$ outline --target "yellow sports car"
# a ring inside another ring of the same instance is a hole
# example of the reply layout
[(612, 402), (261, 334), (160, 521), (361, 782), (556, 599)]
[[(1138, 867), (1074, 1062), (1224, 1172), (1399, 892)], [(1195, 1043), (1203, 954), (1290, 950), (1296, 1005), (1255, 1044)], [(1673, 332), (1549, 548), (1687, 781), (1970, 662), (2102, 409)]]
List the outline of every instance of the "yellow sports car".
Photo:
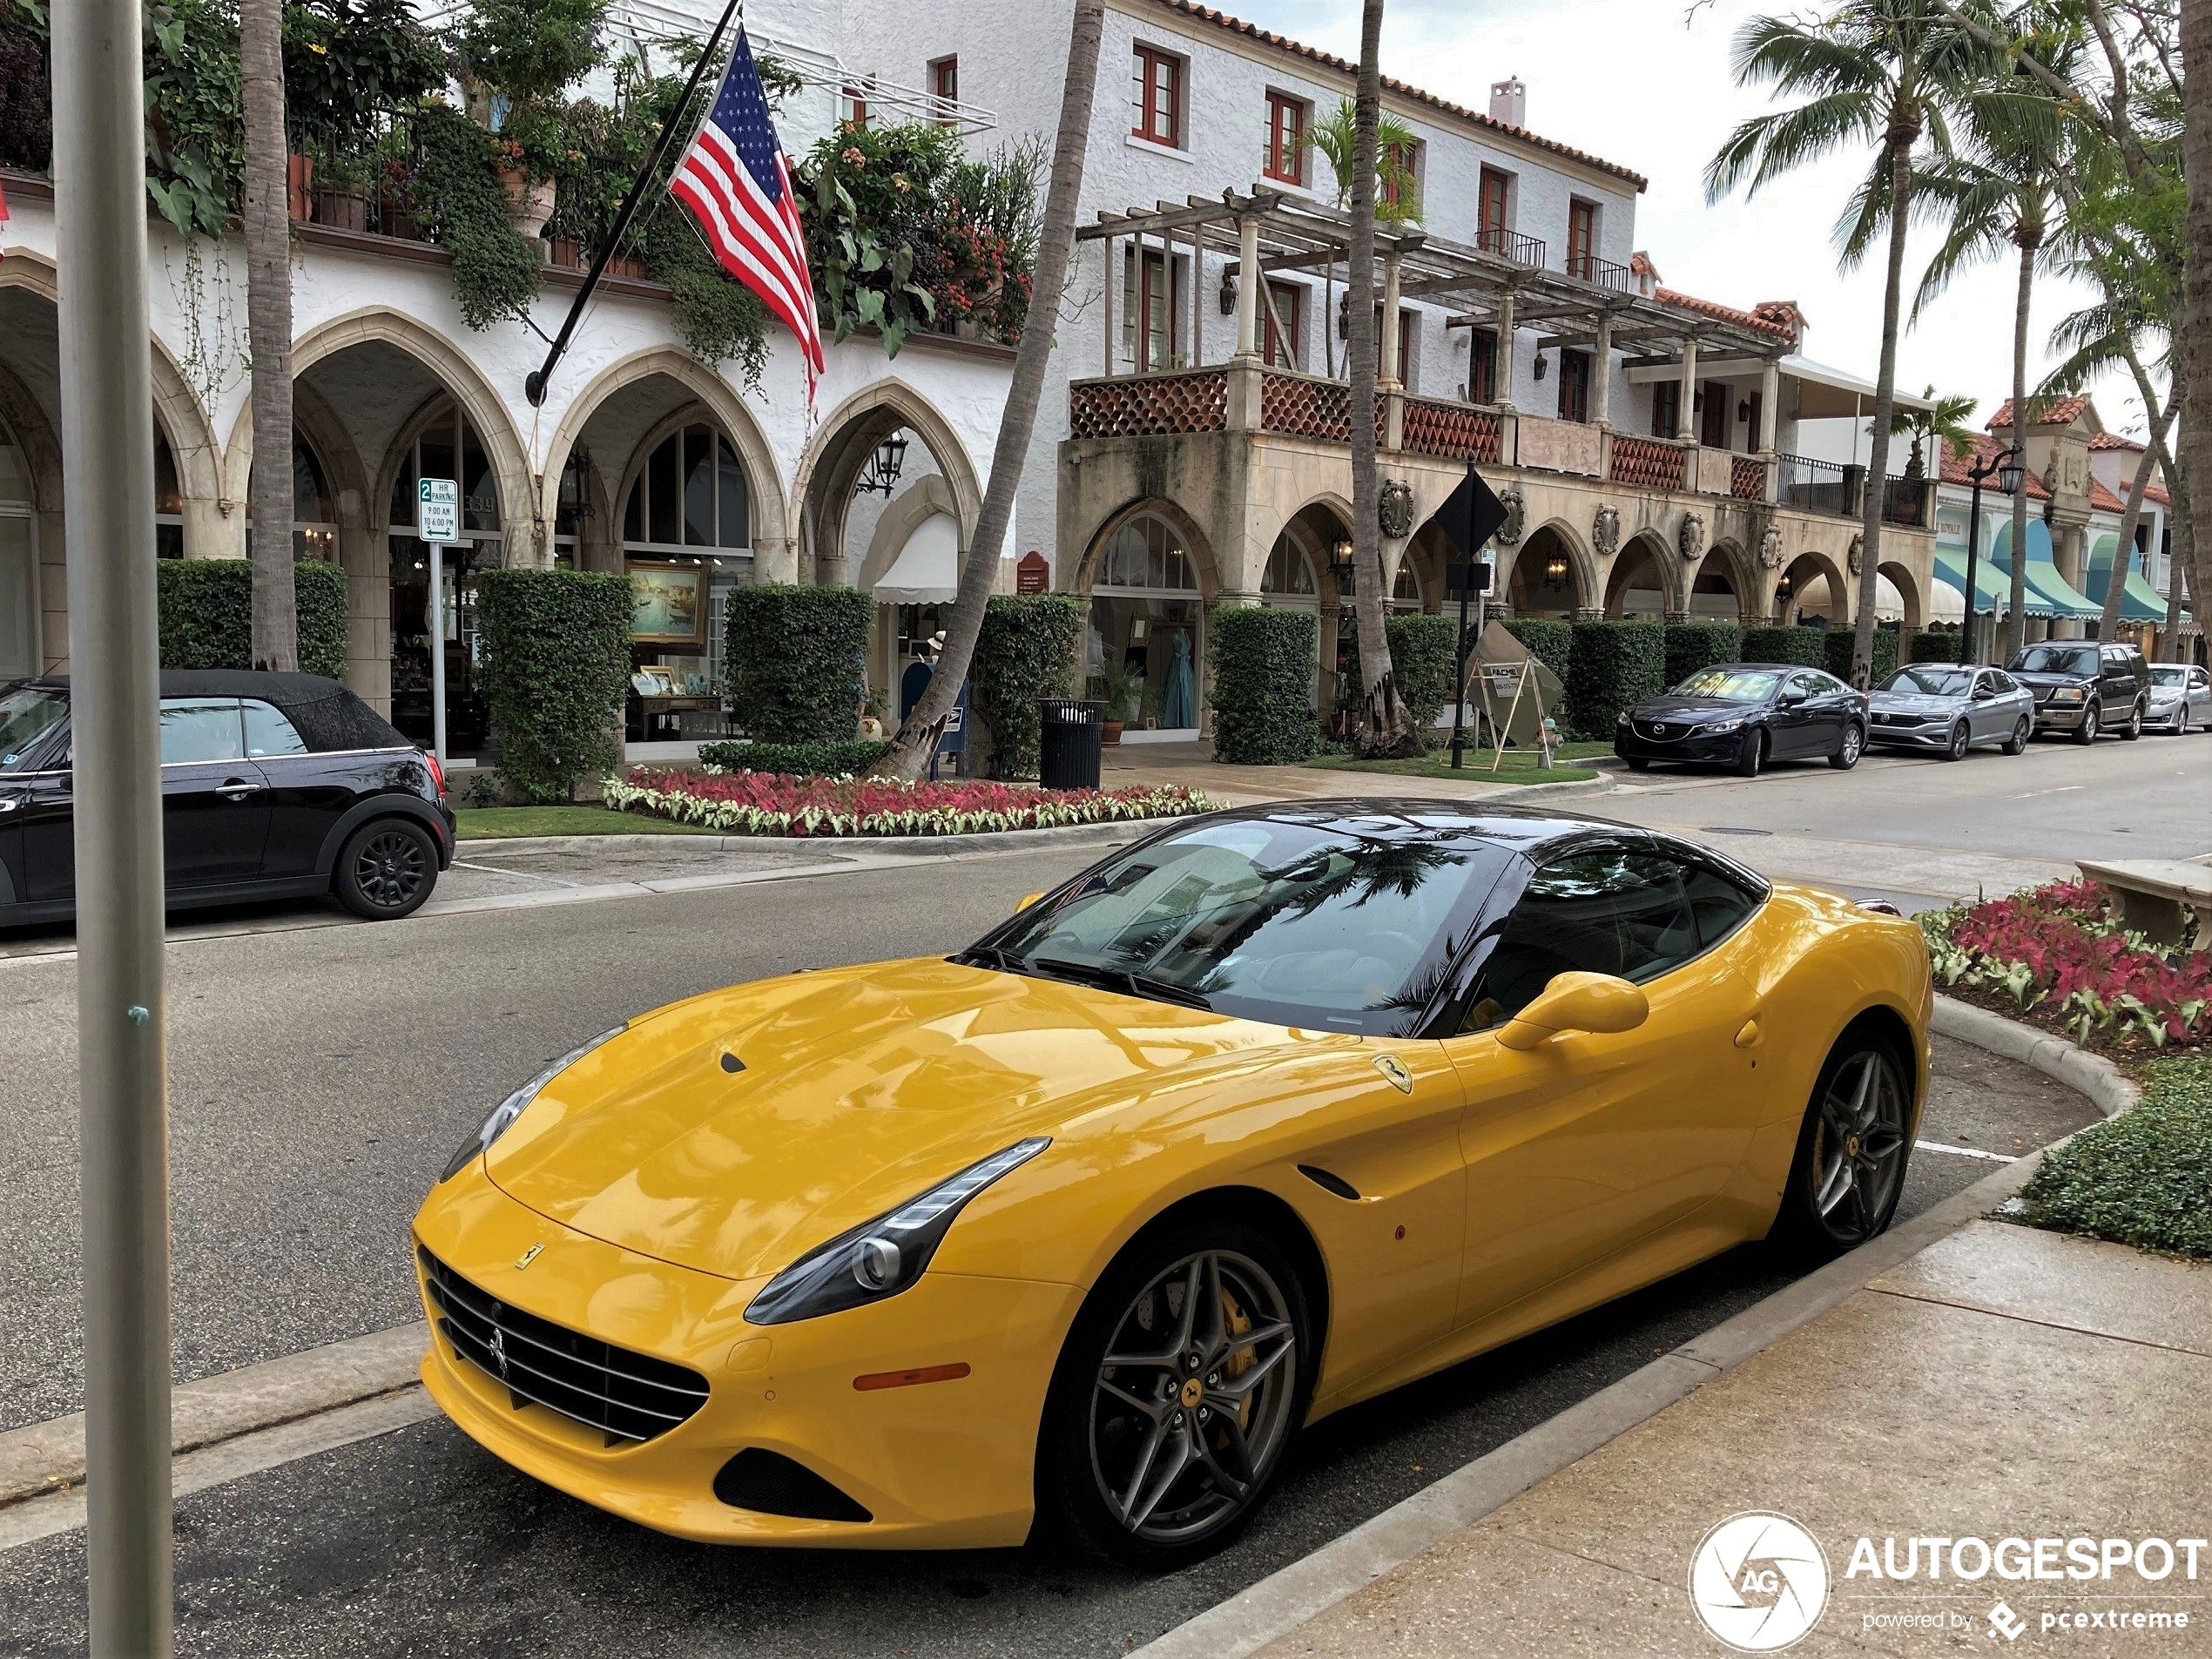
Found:
[(462, 1148), (416, 1217), (413, 1239), (434, 1339), (423, 1376), (438, 1403), (483, 1447), (563, 1491), (651, 1527), (697, 1540), (779, 1545), (974, 1548), (1019, 1544), (1041, 1521), (1129, 1563), (1170, 1567), (1220, 1547), (1255, 1512), (1299, 1426), (1770, 1233), (1815, 1256), (1845, 1250), (1885, 1228), (1898, 1201), (1925, 1091), (1932, 984), (1919, 929), (1822, 892), (1772, 884), (1698, 846), (1602, 821), (1425, 803), (1338, 801), (1231, 812), (1181, 821), (1106, 858), (959, 954), (758, 981), (655, 1010), (583, 1045), (508, 1098)]

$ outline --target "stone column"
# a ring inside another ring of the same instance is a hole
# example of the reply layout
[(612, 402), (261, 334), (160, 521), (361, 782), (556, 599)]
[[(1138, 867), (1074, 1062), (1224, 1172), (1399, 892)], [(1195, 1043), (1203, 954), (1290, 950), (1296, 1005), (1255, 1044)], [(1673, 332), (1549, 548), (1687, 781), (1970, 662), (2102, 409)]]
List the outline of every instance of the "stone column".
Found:
[(1694, 442), (1698, 430), (1696, 404), (1698, 346), (1695, 334), (1685, 336), (1683, 341), (1682, 375), (1678, 400), (1678, 439)]
[(1403, 382), (1403, 367), (1399, 361), (1399, 335), (1398, 322), (1401, 288), (1401, 258), (1397, 253), (1386, 255), (1383, 283), (1381, 337), (1378, 388), (1390, 391), (1401, 388)]
[(1238, 220), (1239, 266), (1237, 296), (1237, 357), (1245, 360), (1256, 360), (1259, 354), (1258, 308), (1264, 282), (1259, 268), (1259, 223), (1256, 215), (1245, 214)]
[(1102, 239), (1103, 279), (1103, 364), (1102, 373), (1109, 377), (1115, 374), (1117, 365), (1117, 334), (1116, 317), (1119, 285), (1119, 269), (1116, 257), (1118, 239), (1110, 236)]
[(1602, 428), (1610, 427), (1609, 408), (1613, 326), (1612, 314), (1608, 312), (1602, 316), (1597, 327), (1596, 342), (1593, 358), (1594, 393), (1592, 410), (1594, 423)]
[(1778, 359), (1768, 358), (1762, 372), (1760, 429), (1757, 439), (1764, 464), (1763, 500), (1770, 503), (1778, 502), (1779, 470), (1776, 449), (1778, 419), (1779, 381)]
[(1496, 325), (1498, 359), (1494, 374), (1498, 406), (1502, 411), (1514, 410), (1514, 383), (1516, 356), (1514, 346), (1514, 293), (1508, 287), (1498, 299)]

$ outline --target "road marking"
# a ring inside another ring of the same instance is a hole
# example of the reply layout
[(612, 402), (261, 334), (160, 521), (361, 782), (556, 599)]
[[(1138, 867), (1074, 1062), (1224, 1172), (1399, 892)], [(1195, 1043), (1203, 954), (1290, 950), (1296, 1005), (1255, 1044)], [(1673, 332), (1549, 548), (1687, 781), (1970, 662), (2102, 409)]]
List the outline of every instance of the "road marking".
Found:
[(2066, 786), (2030, 792), (2011, 797), (2014, 799), (2026, 799), (2058, 792), (2070, 792), (2085, 789), (2087, 786)]
[(453, 867), (506, 876), (547, 882), (561, 887), (577, 888), (590, 884), (570, 880), (534, 871), (520, 870), (499, 865), (482, 863), (456, 857), (452, 861)]
[(2018, 1157), (1991, 1152), (1978, 1149), (1953, 1145), (1925, 1140), (1919, 1140), (1915, 1143), (1916, 1150), (1935, 1152), (2003, 1163), (2012, 1163), (2019, 1161)]

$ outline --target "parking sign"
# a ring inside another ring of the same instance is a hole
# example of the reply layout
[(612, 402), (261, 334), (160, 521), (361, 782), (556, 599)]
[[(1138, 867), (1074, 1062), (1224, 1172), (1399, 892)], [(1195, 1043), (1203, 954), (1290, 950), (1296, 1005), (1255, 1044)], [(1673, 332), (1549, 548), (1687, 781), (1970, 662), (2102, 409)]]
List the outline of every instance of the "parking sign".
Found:
[(459, 488), (455, 480), (425, 476), (419, 479), (417, 537), (427, 543), (454, 544), (462, 542)]

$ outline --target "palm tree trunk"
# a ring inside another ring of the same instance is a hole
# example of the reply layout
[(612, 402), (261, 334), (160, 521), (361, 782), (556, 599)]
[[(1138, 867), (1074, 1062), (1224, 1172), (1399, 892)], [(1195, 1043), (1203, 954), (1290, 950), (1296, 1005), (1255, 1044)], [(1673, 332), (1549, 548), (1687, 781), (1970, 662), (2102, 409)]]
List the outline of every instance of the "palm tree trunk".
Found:
[(1900, 330), (1902, 275), (1912, 181), (1912, 135), (1893, 132), (1887, 138), (1892, 184), (1882, 333), (1868, 469), (1862, 503), (1861, 560), (1851, 665), (1851, 683), (1863, 691), (1871, 685), (1872, 639), (1875, 630), (1881, 529), (1885, 502), (1889, 448), (1895, 403), (1896, 360)]
[[(2134, 540), (2141, 516), (2141, 507), (2159, 456), (2158, 439), (2170, 424), (2178, 399), (2178, 388), (2164, 411), (2152, 413), (2152, 442), (2148, 442), (2130, 484), (2103, 602), (2098, 637), (2101, 641), (2113, 640), (2118, 629), (2126, 579), (2133, 562)], [(2145, 561), (2147, 575), (2151, 563), (2147, 550)]]
[(1103, 0), (1076, 0), (1062, 106), (1028, 312), (1017, 351), (988, 486), (935, 674), (872, 774), (914, 780), (924, 772), (968, 674), (987, 602), (993, 587), (1022, 470), (1029, 450), (1072, 252), (1103, 31)]
[(1351, 202), (1352, 228), (1347, 274), (1349, 404), (1355, 610), (1364, 693), (1357, 747), (1362, 757), (1383, 757), (1418, 752), (1419, 736), (1398, 692), (1385, 629), (1388, 592), (1384, 578), (1379, 519), (1376, 388), (1378, 366), (1373, 289), (1380, 84), (1379, 54), (1384, 0), (1364, 0), (1361, 55), (1355, 103), (1355, 142)]
[[(2212, 6), (2188, 3), (2180, 8), (2179, 31), (2183, 65), (2183, 170), (2187, 182), (2187, 245), (2192, 253), (2188, 261), (2186, 300), (2180, 336), (2182, 353), (2177, 373), (2184, 388), (2180, 420), (2188, 500), (2212, 502), (2212, 260), (2205, 252), (2212, 247)], [(2203, 549), (2176, 536), (2175, 553), (2186, 556), (2199, 627), (2212, 629), (2203, 607), (2212, 597), (2212, 543)], [(2171, 487), (2178, 519), (2182, 496)]]
[[(2010, 441), (2020, 448), (2020, 464), (2027, 466), (2026, 440), (2029, 423), (2027, 370), (2034, 249), (2022, 245), (2017, 284), (2011, 398), (2013, 418)], [(2026, 576), (2028, 496), (2024, 480), (2023, 488), (2012, 497), (2010, 589), (2004, 661), (2008, 661), (2022, 649), (2025, 640)]]
[[(2205, 598), (2212, 594), (2212, 588), (2197, 577), (2188, 476), (2168, 450), (2161, 455), (2161, 467), (2168, 494), (2168, 517), (2171, 538), (2167, 623), (2162, 637), (2166, 660), (2178, 662), (2188, 660), (2180, 633), (2180, 611), (2185, 607), (2193, 613), (2202, 631), (2206, 623)], [(2174, 428), (2177, 447), (2184, 448), (2188, 418), (2185, 402)]]
[(251, 657), (257, 669), (293, 671), (298, 668), (293, 573), (292, 333), (287, 175), (287, 145), (281, 42), (282, 0), (240, 0), (239, 15), (245, 138), (245, 229), (253, 435)]

